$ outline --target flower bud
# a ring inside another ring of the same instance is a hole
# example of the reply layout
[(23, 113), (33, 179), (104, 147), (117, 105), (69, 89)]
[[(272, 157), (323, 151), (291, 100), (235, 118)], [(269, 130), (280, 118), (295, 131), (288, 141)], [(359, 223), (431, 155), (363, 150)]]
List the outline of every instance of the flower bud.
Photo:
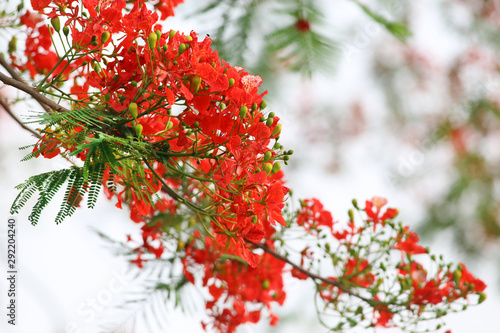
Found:
[(173, 128), (173, 122), (169, 120), (166, 124), (166, 126), (165, 130), (167, 130), (167, 131)]
[(70, 31), (69, 32), (69, 28), (68, 26), (64, 26), (63, 29), (63, 34), (66, 36), (68, 36)]
[(273, 118), (268, 118), (266, 122), (267, 127), (268, 126), (271, 126), (274, 122)]
[(133, 118), (136, 119), (138, 115), (138, 107), (136, 103), (135, 102), (131, 102), (133, 103), (130, 103), (128, 109)]
[(104, 31), (101, 36), (101, 43), (103, 44), (107, 42), (109, 40), (110, 36), (110, 32), (108, 31)]
[(349, 209), (348, 212), (349, 217), (350, 221), (354, 221), (354, 213), (352, 209)]
[(352, 203), (355, 209), (359, 209), (358, 206), (357, 200), (355, 198), (354, 200), (353, 198)]
[(258, 219), (256, 215), (255, 214), (252, 218), (251, 222), (254, 224), (256, 224), (258, 221)]
[(178, 53), (181, 54), (187, 49), (187, 48), (186, 44), (182, 43), (179, 46)]
[(133, 81), (132, 79), (131, 84), (133, 87), (137, 87), (138, 83), (134, 80)]
[(479, 292), (478, 295), (479, 295), (478, 304), (480, 304), (486, 300), (486, 294), (485, 294), (481, 292)]
[(270, 160), (272, 156), (272, 152), (271, 151), (267, 151), (264, 155), (264, 160), (265, 162), (269, 160), (269, 158)]
[(161, 32), (160, 30), (156, 30), (155, 33), (157, 36), (157, 40), (160, 40), (161, 38), (162, 33)]
[(242, 118), (244, 118), (246, 115), (248, 111), (248, 107), (244, 105), (244, 107), (243, 105), (240, 109), (239, 116)]
[(258, 107), (257, 103), (253, 103), (252, 105), (252, 109), (251, 107), (252, 112), (256, 111), (258, 108)]
[(229, 87), (231, 87), (235, 84), (235, 80), (232, 78), (230, 78), (229, 81)]
[(15, 36), (14, 35), (10, 41), (9, 40), (8, 47), (8, 53), (11, 54), (15, 52), (17, 48), (17, 37)]
[(271, 172), (273, 168), (273, 167), (272, 163), (266, 162), (268, 163), (264, 163), (262, 169), (269, 175)]
[(266, 108), (267, 106), (267, 102), (265, 100), (262, 100), (261, 104), (260, 102), (260, 109), (262, 110)]
[(166, 52), (167, 52), (168, 48), (169, 47), (165, 44), (164, 46), (163, 44), (163, 51)]
[(153, 50), (156, 46), (157, 41), (157, 37), (156, 33), (150, 33), (148, 37), (148, 45), (151, 50)]
[(141, 137), (143, 129), (143, 125), (139, 124), (138, 124), (135, 126), (135, 130), (137, 137)]
[(276, 162), (272, 167), (271, 175), (272, 174), (274, 174), (278, 172), (281, 168), (281, 164), (280, 162)]
[(275, 117), (275, 113), (274, 112), (270, 112), (268, 116), (268, 118), (274, 118)]
[(188, 41), (192, 41), (194, 39), (189, 35), (184, 37), (186, 38), (185, 39)]
[(59, 17), (55, 17), (51, 19), (51, 24), (56, 32), (59, 32), (61, 27), (60, 22), (60, 21)]
[(173, 30), (172, 29), (169, 33), (169, 39), (171, 39), (176, 35), (177, 31)]
[(270, 286), (270, 281), (267, 279), (263, 281), (262, 284), (262, 288), (264, 289), (268, 289)]
[(454, 271), (453, 274), (454, 281), (457, 286), (460, 284), (461, 276), (462, 278), (462, 272), (458, 269)]
[(275, 127), (271, 135), (271, 137), (273, 137), (277, 135), (281, 132), (282, 128), (282, 126), (279, 122)]
[(292, 150), (288, 150), (287, 153), (287, 155), (293, 155), (294, 151)]
[(194, 76), (192, 79), (192, 81), (193, 93), (197, 93), (199, 91), (201, 84), (201, 77), (199, 76)]

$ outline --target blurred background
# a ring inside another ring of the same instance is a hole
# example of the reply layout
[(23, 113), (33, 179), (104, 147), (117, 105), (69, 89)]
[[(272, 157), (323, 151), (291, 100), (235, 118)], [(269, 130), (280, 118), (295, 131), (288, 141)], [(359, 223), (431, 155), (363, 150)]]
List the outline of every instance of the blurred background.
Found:
[[(165, 21), (164, 28), (209, 35), (223, 59), (264, 78), (263, 88), (268, 90), (268, 108), (280, 118), (283, 125), (282, 144), (296, 152), (284, 172), (296, 198), (318, 197), (338, 220), (344, 220), (352, 198), (363, 201), (375, 195), (387, 197), (390, 206), (399, 208), (399, 219), (419, 231), (423, 244), (450, 261), (464, 263), (488, 284), (488, 299), (480, 306), (446, 317), (449, 328), (455, 333), (477, 332), (500, 333), (500, 296), (499, 292), (500, 250), (500, 0), (438, 0), (340, 1), (304, 0), (300, 1), (226, 0), (198, 2), (187, 0), (176, 8), (176, 16)], [(166, 332), (202, 332), (199, 311), (203, 305), (194, 300), (201, 295), (195, 290), (188, 292), (185, 313), (171, 306), (155, 305), (155, 295), (132, 308), (116, 309), (124, 293), (140, 292), (141, 284), (151, 282), (114, 253), (95, 230), (123, 242), (127, 235), (139, 232), (125, 211), (121, 211), (103, 197), (94, 210), (81, 209), (70, 219), (57, 226), (53, 221), (58, 204), (51, 205), (36, 227), (27, 222), (28, 208), (17, 216), (19, 255), (19, 325), (14, 329), (0, 322), (0, 332), (89, 332), (114, 331), (103, 326), (120, 328), (123, 321), (147, 322), (152, 311), (160, 311)], [(34, 143), (35, 139), (0, 111), (0, 211), (4, 221), (0, 226), (2, 257), (6, 246), (6, 227), (10, 206), (17, 193), (14, 187), (32, 175), (66, 166), (66, 160), (36, 160), (20, 163), (26, 153), (17, 148)], [(310, 288), (290, 280), (286, 305), (277, 311), (282, 323), (273, 329), (264, 325), (243, 327), (240, 332), (327, 332), (317, 322)], [(12, 109), (20, 118), (39, 108), (35, 103), (28, 101)], [(2, 96), (15, 97), (17, 92), (1, 87)], [(5, 36), (0, 44), (4, 52), (10, 36)], [(5, 290), (6, 279), (0, 278), (0, 290)], [(4, 305), (7, 295), (1, 294), (0, 300)]]

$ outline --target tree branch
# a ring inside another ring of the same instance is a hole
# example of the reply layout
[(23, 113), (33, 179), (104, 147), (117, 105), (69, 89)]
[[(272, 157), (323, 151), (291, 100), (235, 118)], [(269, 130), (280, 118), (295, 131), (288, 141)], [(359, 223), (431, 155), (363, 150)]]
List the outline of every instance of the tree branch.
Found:
[(309, 271), (291, 261), (286, 257), (280, 254), (265, 244), (259, 243), (255, 243), (245, 239), (246, 242), (258, 248), (259, 248), (272, 255), (276, 258), (287, 263), (302, 273), (314, 280), (319, 280), (327, 284), (332, 285), (336, 287), (342, 291), (348, 294), (358, 298), (371, 305), (376, 301), (364, 297), (354, 292), (350, 289), (337, 281), (325, 278)]
[[(7, 71), (11, 76), (14, 79), (22, 83), (26, 84), (26, 83), (13, 67), (6, 61), (3, 55), (4, 54), (0, 54), (0, 65), (2, 65)], [(51, 113), (51, 109), (46, 105), (40, 102), (39, 103), (42, 107), (47, 113)]]
[(26, 84), (22, 82), (9, 77), (1, 72), (0, 74), (0, 80), (6, 84), (16, 88), (27, 93), (41, 104), (45, 105), (50, 108), (48, 111), (49, 113), (53, 113), (52, 109), (58, 112), (64, 112), (69, 110), (61, 106), (55, 102), (42, 95), (36, 88), (31, 87)]

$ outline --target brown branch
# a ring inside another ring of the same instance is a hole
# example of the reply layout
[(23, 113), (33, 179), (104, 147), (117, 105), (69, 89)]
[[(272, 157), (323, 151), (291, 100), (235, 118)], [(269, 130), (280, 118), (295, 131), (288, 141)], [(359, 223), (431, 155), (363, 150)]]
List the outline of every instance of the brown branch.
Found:
[(336, 287), (342, 291), (348, 294), (358, 298), (371, 305), (376, 301), (364, 297), (354, 292), (350, 289), (337, 281), (325, 278), (321, 276), (311, 272), (296, 264), (291, 261), (286, 257), (282, 255), (275, 251), (265, 244), (259, 243), (255, 243), (245, 239), (246, 242), (258, 248), (259, 248), (272, 255), (276, 258), (287, 263), (302, 273), (314, 280), (318, 280), (325, 283)]
[[(11, 76), (14, 79), (22, 83), (26, 84), (26, 83), (13, 67), (6, 61), (3, 55), (4, 54), (0, 54), (0, 65), (2, 65), (7, 71)], [(40, 102), (39, 103), (42, 107), (47, 113), (51, 113), (51, 109), (46, 105)]]
[(36, 137), (40, 139), (42, 138), (39, 134), (28, 127), (17, 118), (13, 113), (10, 107), (3, 98), (0, 97), (0, 106), (2, 106), (5, 111), (10, 115), (12, 119), (18, 123), (22, 128), (28, 131), (34, 135)]

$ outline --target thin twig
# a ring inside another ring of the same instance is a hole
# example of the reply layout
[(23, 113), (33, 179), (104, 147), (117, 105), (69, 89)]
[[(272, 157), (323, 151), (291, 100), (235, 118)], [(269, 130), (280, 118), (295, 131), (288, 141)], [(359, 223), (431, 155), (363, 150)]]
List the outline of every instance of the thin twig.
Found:
[(22, 128), (28, 131), (34, 135), (36, 137), (40, 139), (42, 138), (39, 134), (28, 127), (17, 118), (13, 113), (10, 107), (3, 98), (0, 97), (0, 106), (2, 106), (5, 111), (10, 115), (12, 119), (18, 123)]
[(245, 239), (246, 242), (258, 248), (259, 248), (272, 255), (276, 258), (287, 263), (302, 273), (314, 280), (319, 280), (327, 284), (332, 285), (344, 292), (358, 298), (371, 305), (376, 301), (366, 298), (354, 292), (350, 289), (337, 281), (325, 278), (309, 271), (291, 261), (286, 257), (278, 253), (265, 244), (259, 243), (255, 243)]

